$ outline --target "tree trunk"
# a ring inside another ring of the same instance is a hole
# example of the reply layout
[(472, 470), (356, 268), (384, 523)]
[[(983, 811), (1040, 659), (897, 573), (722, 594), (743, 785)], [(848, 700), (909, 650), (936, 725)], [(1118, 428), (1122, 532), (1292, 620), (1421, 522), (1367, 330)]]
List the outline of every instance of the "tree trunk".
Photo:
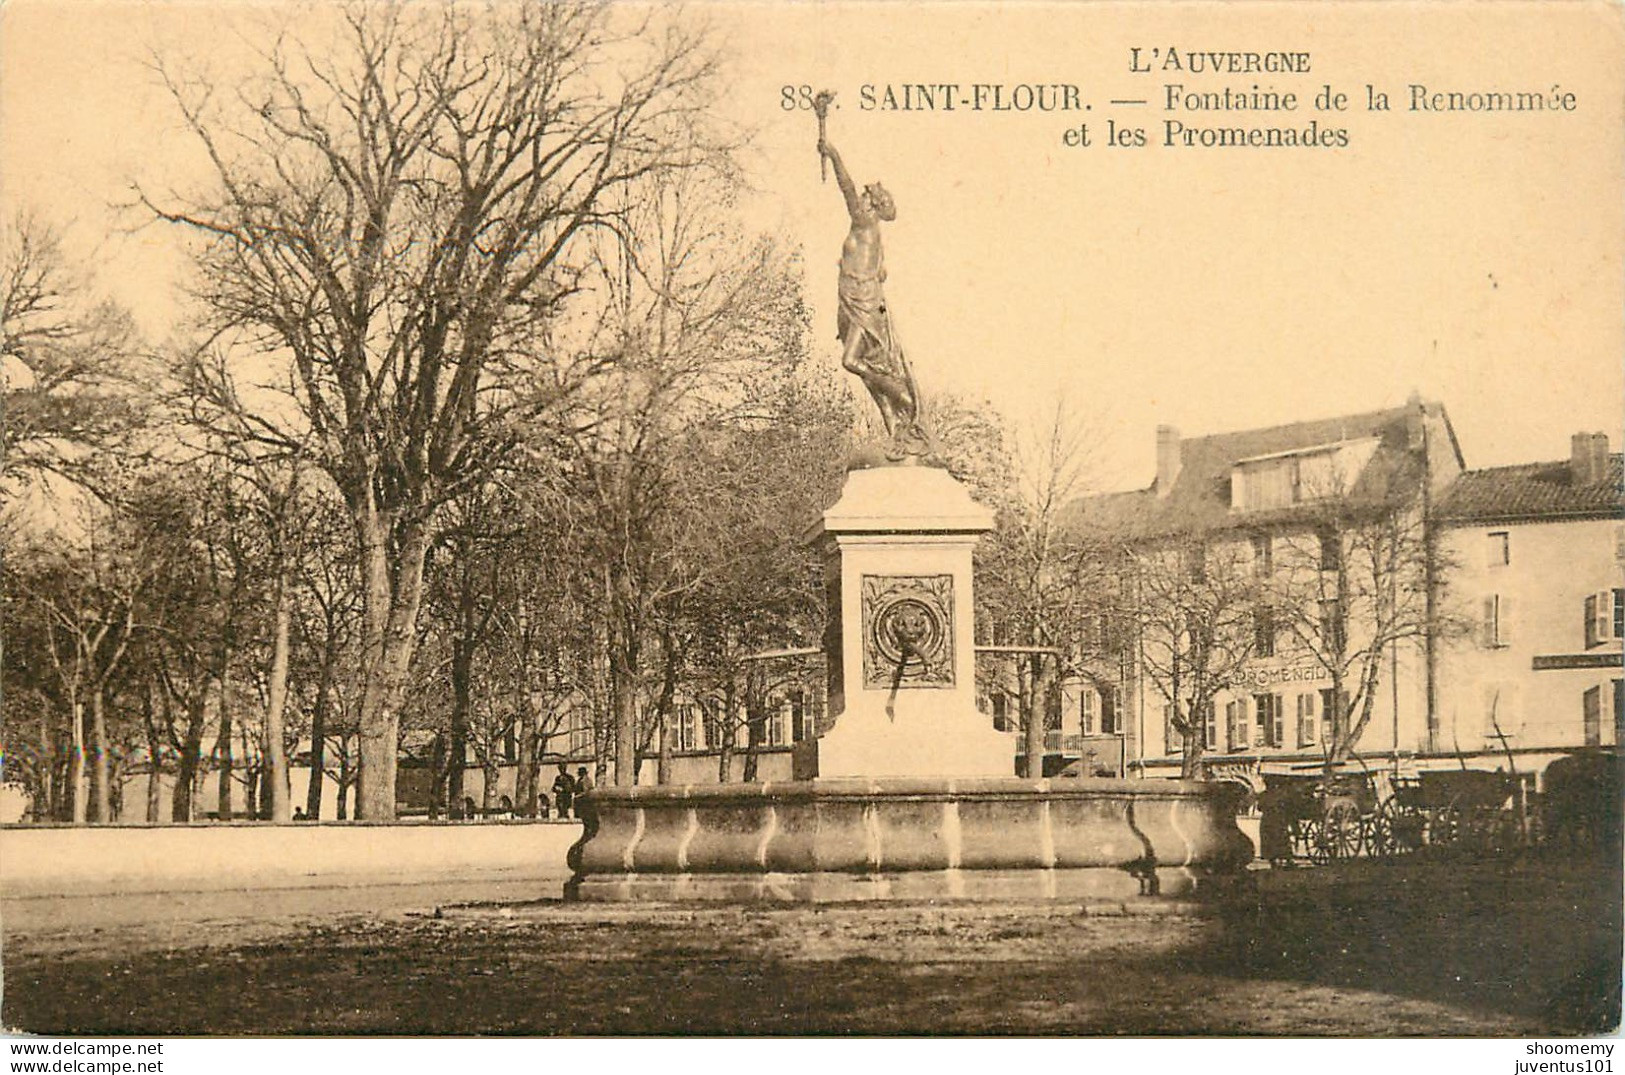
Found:
[(200, 691), (189, 706), (187, 730), (177, 762), (177, 776), (172, 798), (172, 822), (187, 823), (194, 819), (196, 794), (202, 750), (204, 697)]
[(1024, 710), (1023, 714), (1026, 766), (1024, 775), (1029, 779), (1037, 779), (1042, 776), (1045, 751), (1045, 707), (1042, 689), (1043, 656), (1035, 654), (1028, 657), (1028, 672), (1024, 689), (1018, 690), (1018, 702)]
[(1203, 754), (1205, 730), (1198, 721), (1197, 716), (1193, 715), (1187, 719), (1192, 729), (1184, 736), (1182, 754), (1181, 775), (1182, 779), (1199, 780), (1204, 778)]
[(53, 759), (57, 756), (47, 712), (42, 711), (39, 720), (39, 735), (40, 749), (39, 753), (37, 798), (32, 805), (31, 814), (36, 821), (54, 819), (58, 814), (57, 785), (53, 770)]
[(111, 771), (107, 740), (105, 705), (105, 688), (99, 684), (91, 690), (91, 714), (92, 786), (93, 822), (104, 824), (113, 821), (112, 808)]
[(149, 680), (143, 700), (143, 714), (149, 754), (149, 773), (146, 790), (145, 819), (150, 824), (157, 824), (161, 818), (162, 738), (158, 727), (154, 692), (159, 689), (155, 683)]
[(735, 716), (737, 700), (734, 679), (730, 673), (724, 684), (724, 691), (719, 729), (721, 740), (719, 747), (719, 767), (718, 780), (722, 785), (732, 781), (732, 766), (736, 736), (736, 723)]
[(312, 820), (318, 820), (321, 816), (325, 779), (326, 727), (335, 665), (337, 660), (337, 647), (335, 639), (335, 626), (330, 619), (324, 649), (323, 664), (312, 715), (309, 772), (306, 801), (306, 814)]
[(430, 764), (431, 774), (428, 814), (429, 820), (438, 820), (445, 812), (446, 807), (447, 765), (447, 740), (444, 733), (437, 733), (432, 743)]
[(521, 700), (518, 736), (518, 754), (515, 778), (515, 812), (522, 817), (535, 817), (537, 810), (537, 784), (538, 770), (536, 756), (536, 734), (528, 703)]
[(341, 735), (340, 745), (340, 767), (336, 803), (337, 820), (348, 820), (348, 799), (352, 778), (349, 747), (346, 735)]
[(614, 743), (615, 786), (634, 786), (637, 782), (635, 654), (626, 652), (635, 648), (632, 643), (623, 639), (615, 645), (611, 663), (611, 694), (615, 736)]
[(759, 665), (752, 665), (752, 671), (747, 674), (746, 709), (747, 740), (743, 776), (744, 783), (755, 783), (758, 779), (758, 752), (764, 736), (766, 697), (760, 681)]
[(216, 748), (217, 769), (217, 816), (220, 821), (231, 821), (234, 814), (232, 785), (234, 766), (232, 738), (233, 730), (231, 709), (228, 699), (228, 659), (223, 657), (220, 664), (218, 679), (220, 693), (218, 702), (219, 724)]
[(671, 783), (673, 750), (672, 745), (673, 732), (668, 714), (663, 710), (659, 715), (657, 757), (657, 768), (656, 783), (663, 785)]
[(483, 772), (482, 807), (488, 817), (497, 807), (499, 798), (500, 766), (498, 761), (497, 742), (493, 741), (484, 752), (483, 761)]
[(291, 796), (284, 728), (284, 713), (286, 704), (292, 615), (291, 589), (285, 572), (276, 585), (273, 654), (266, 715), (264, 758), (269, 794), (266, 804), (268, 819), (277, 823), (291, 820)]
[(87, 812), (86, 775), (84, 754), (85, 748), (84, 722), (85, 717), (83, 704), (75, 691), (70, 704), (72, 727), (72, 744), (70, 756), (69, 791), (71, 798), (71, 820), (74, 825), (86, 824)]
[(459, 632), (452, 644), (451, 676), (453, 691), (447, 764), (447, 793), (450, 818), (456, 819), (462, 818), (465, 793), (465, 770), (468, 746), (469, 712), (471, 705), (473, 648), (467, 633)]
[(358, 818), (366, 820), (393, 820), (395, 815), (400, 705), (416, 640), (416, 624), (421, 599), (424, 562), (428, 544), (428, 528), (419, 521), (400, 526), (394, 548), (394, 568), (391, 572), (391, 530), (388, 516), (369, 507), (360, 525), (365, 573), (364, 604), (364, 681), (359, 726)]

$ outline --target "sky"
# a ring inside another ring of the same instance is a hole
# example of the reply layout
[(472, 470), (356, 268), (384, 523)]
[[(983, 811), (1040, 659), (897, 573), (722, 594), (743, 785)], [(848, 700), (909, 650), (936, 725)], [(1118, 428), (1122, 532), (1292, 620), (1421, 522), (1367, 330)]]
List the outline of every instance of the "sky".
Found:
[[(749, 217), (803, 249), (820, 359), (835, 365), (834, 273), (847, 216), (833, 181), (820, 183), (814, 119), (797, 88), (837, 92), (828, 134), (861, 184), (882, 179), (900, 213), (885, 229), (889, 305), (922, 387), (980, 398), (1030, 426), (1064, 403), (1098, 443), (1089, 482), (1101, 491), (1146, 485), (1153, 474), (1155, 426), (1169, 423), (1189, 437), (1400, 405), (1414, 390), (1445, 403), (1471, 468), (1564, 457), (1571, 432), (1597, 429), (1625, 441), (1625, 35), (1618, 6), (1603, 4), (1106, 4), (908, 3), (690, 5), (727, 40), (732, 60), (719, 110), (751, 131)], [(176, 291), (185, 269), (175, 236), (126, 208), (132, 183), (183, 184), (199, 163), (147, 62), (148, 56), (200, 56), (229, 73), (271, 24), (310, 24), (310, 10), (259, 4), (13, 0), (0, 10), (0, 205), (70, 222), (70, 248), (93, 261), (99, 283), (160, 337), (184, 314)], [(1166, 126), (1308, 128), (1311, 122), (1348, 142), (1334, 147), (1169, 147)], [(1411, 110), (1412, 84), (1431, 92), (1534, 92), (1565, 107), (1535, 112)], [(1295, 111), (1170, 110), (1170, 84), (1190, 94), (1295, 93)], [(955, 108), (865, 108), (889, 87), (946, 84)], [(1245, 71), (1247, 53), (1289, 54), (1308, 71)], [(1016, 110), (1024, 87), (1044, 86), (1071, 111)], [(1144, 132), (1146, 145), (1107, 146), (1107, 125)], [(1367, 110), (1367, 85), (1390, 96), (1390, 112)], [(1322, 90), (1346, 95), (1345, 109), (1314, 107)], [(1219, 61), (1242, 71), (1195, 70)], [(1091, 145), (1073, 145), (1086, 123)]]

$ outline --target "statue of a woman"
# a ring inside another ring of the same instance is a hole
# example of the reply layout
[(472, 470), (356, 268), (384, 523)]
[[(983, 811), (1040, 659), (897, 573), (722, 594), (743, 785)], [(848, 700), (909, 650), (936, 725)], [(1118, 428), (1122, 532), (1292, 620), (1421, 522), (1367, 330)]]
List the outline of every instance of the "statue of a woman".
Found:
[(850, 216), (850, 229), (843, 245), (839, 271), (837, 332), (843, 346), (842, 365), (861, 379), (875, 401), (891, 443), (887, 456), (895, 459), (923, 455), (929, 444), (919, 423), (918, 391), (907, 359), (895, 335), (883, 292), (886, 272), (879, 224), (896, 218), (895, 202), (879, 182), (858, 191), (840, 156), (822, 134), (829, 97), (821, 94), (816, 103), (820, 120), (819, 152), (833, 167)]

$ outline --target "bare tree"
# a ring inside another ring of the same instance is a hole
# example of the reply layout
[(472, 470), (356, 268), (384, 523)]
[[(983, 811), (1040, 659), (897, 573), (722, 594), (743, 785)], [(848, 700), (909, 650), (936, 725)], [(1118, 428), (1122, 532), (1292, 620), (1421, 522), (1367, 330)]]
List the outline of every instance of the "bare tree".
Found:
[(119, 459), (107, 450), (128, 445), (128, 435), (140, 425), (144, 409), (137, 373), (141, 364), (140, 343), (128, 312), (95, 296), (86, 277), (69, 265), (58, 232), (23, 212), (0, 226), (0, 370), (4, 386), (4, 406), (0, 410), (0, 479), (14, 491), (19, 484), (53, 477), (105, 494), (108, 468)]
[(1170, 707), (1168, 726), (1182, 740), (1182, 776), (1189, 779), (1202, 777), (1205, 731), (1217, 694), (1228, 686), (1254, 653), (1257, 635), (1255, 618), (1263, 591), (1250, 558), (1235, 541), (1221, 541), (1210, 547), (1199, 538), (1189, 537), (1126, 552), (1123, 565), (1131, 575), (1142, 667)]
[(640, 739), (652, 735), (653, 725), (641, 728), (638, 700), (660, 607), (674, 592), (693, 588), (730, 560), (729, 549), (703, 560), (692, 556), (694, 534), (708, 530), (703, 514), (687, 510), (680, 476), (685, 460), (707, 436), (761, 412), (752, 390), (769, 373), (790, 374), (805, 351), (805, 315), (789, 260), (768, 240), (745, 241), (720, 212), (735, 191), (731, 176), (714, 170), (646, 180), (620, 212), (625, 225), (612, 240), (600, 235), (591, 286), (600, 304), (582, 346), (589, 353), (614, 357), (613, 371), (575, 399), (575, 431), (562, 463), (558, 512), (578, 534), (590, 535), (588, 570), (603, 608), (617, 784), (635, 783)]
[(229, 419), (231, 431), (276, 451), (302, 451), (339, 489), (356, 528), (363, 583), (360, 813), (367, 818), (393, 817), (398, 714), (416, 636), (424, 560), (437, 507), (509, 454), (522, 422), (549, 412), (590, 369), (544, 350), (548, 325), (577, 286), (572, 258), (583, 233), (622, 226), (608, 202), (629, 183), (694, 165), (715, 146), (701, 124), (716, 65), (704, 35), (659, 12), (641, 19), (604, 5), (528, 2), (486, 7), (355, 4), (339, 12), (336, 40), (319, 44), (288, 37), (276, 39), (235, 92), (160, 66), (160, 73), (213, 167), (213, 183), (195, 195), (139, 193), (156, 217), (188, 227), (199, 236), (200, 293), (222, 337), (263, 366), (265, 355), (285, 360), (285, 373), (248, 386), (228, 364), (198, 363), (191, 372), (195, 395)]
[(1282, 536), (1272, 600), (1278, 621), (1296, 649), (1322, 667), (1332, 684), (1325, 716), (1330, 731), (1324, 742), (1327, 770), (1332, 771), (1351, 758), (1372, 717), (1384, 668), (1401, 646), (1421, 644), (1429, 635), (1443, 640), (1463, 632), (1465, 623), (1443, 597), (1450, 566), (1428, 535), (1419, 495), (1408, 495), (1397, 482), (1393, 494), (1379, 497), (1356, 496), (1337, 490), (1318, 500), (1300, 528)]
[(1028, 777), (1041, 777), (1046, 725), (1059, 713), (1059, 681), (1078, 670), (1093, 652), (1095, 639), (1084, 630), (1101, 609), (1105, 581), (1098, 551), (1086, 535), (1067, 525), (1066, 508), (1082, 491), (1090, 459), (1090, 433), (1064, 398), (1032, 436), (1016, 438), (1004, 495), (991, 506), (997, 507), (997, 526), (977, 549), (979, 620), (987, 643), (1011, 648), (996, 661), (1015, 698), (1024, 735)]

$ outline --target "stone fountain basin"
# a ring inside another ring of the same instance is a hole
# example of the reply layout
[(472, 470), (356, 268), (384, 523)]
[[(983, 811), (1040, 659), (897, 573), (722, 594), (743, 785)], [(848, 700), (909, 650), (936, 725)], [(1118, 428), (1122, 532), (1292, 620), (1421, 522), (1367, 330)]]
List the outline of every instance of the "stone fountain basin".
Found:
[(568, 854), (574, 874), (564, 893), (572, 899), (784, 899), (1095, 897), (1184, 896), (1242, 870), (1252, 857), (1252, 845), (1234, 821), (1239, 789), (1233, 785), (1165, 780), (898, 777), (835, 779), (774, 783), (608, 788), (590, 793), (584, 835)]

